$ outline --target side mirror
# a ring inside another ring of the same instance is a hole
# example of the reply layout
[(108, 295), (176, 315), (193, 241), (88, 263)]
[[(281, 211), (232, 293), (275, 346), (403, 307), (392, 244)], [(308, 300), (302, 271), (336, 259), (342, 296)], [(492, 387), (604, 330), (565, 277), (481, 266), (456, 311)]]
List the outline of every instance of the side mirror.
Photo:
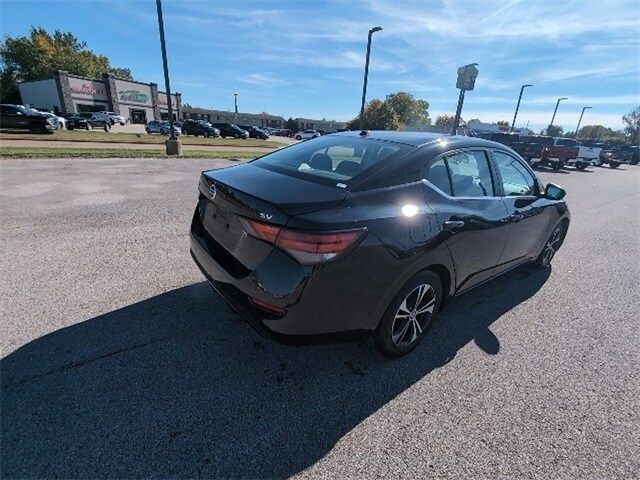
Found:
[(561, 187), (551, 183), (546, 185), (544, 193), (544, 197), (551, 200), (560, 200), (565, 197), (566, 191)]

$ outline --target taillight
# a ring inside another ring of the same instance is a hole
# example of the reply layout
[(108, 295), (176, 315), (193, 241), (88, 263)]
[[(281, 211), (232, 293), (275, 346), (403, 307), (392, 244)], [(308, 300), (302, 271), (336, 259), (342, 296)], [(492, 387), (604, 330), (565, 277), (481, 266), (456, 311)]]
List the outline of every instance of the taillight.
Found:
[(278, 246), (290, 254), (302, 264), (314, 264), (332, 260), (345, 253), (359, 241), (364, 233), (364, 229), (321, 233), (293, 230), (262, 222), (241, 218), (240, 220), (247, 233), (252, 236)]

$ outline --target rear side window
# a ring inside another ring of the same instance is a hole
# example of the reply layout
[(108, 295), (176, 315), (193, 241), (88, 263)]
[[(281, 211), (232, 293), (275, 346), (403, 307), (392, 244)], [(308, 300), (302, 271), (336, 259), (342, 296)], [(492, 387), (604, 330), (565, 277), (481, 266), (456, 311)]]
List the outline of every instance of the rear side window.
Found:
[(328, 136), (296, 144), (290, 147), (277, 151), (255, 160), (254, 165), (284, 174), (328, 185), (348, 184), (351, 179), (381, 162), (390, 162), (416, 148), (410, 145), (368, 138), (360, 138), (337, 136)]
[(445, 156), (445, 160), (447, 164), (451, 178), (453, 190), (453, 195), (457, 197), (471, 197), (494, 196), (494, 190), (488, 162), (484, 151), (472, 151), (458, 152)]
[(427, 169), (426, 174), (426, 178), (428, 181), (448, 195), (452, 195), (451, 187), (448, 173), (444, 158), (441, 158), (430, 165)]

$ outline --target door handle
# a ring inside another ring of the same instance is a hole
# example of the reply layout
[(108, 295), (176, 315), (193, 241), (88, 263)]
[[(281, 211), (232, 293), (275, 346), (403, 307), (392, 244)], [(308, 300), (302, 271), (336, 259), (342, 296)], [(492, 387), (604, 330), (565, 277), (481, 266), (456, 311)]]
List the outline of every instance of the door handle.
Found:
[(456, 230), (461, 228), (464, 227), (464, 221), (458, 220), (446, 220), (448, 221), (444, 221), (443, 226), (445, 229), (452, 230)]
[(517, 212), (513, 212), (509, 217), (510, 221), (515, 222), (517, 222), (523, 219), (524, 217), (521, 213)]

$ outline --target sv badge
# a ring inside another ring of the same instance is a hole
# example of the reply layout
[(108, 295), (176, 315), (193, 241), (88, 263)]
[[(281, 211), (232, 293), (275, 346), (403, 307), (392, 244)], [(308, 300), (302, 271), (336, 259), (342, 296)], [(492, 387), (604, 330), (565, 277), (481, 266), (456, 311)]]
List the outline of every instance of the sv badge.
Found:
[(269, 214), (260, 212), (260, 218), (264, 220), (271, 220), (273, 218), (273, 214)]

